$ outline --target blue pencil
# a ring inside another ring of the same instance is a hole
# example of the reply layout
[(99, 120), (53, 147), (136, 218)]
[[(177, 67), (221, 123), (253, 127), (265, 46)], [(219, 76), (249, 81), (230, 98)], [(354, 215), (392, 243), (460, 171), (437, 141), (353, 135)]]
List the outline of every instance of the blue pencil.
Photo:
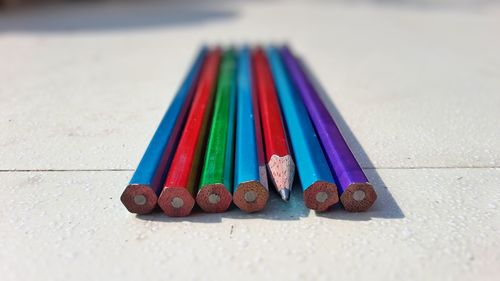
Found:
[(198, 78), (207, 52), (207, 48), (202, 48), (199, 53), (191, 68), (177, 93), (162, 119), (141, 160), (129, 184), (125, 189), (121, 197), (122, 202), (130, 213), (145, 214), (149, 213), (157, 206), (157, 199), (162, 189), (166, 174), (174, 153), (176, 145), (179, 139), (191, 102), (193, 98)]
[(233, 201), (241, 210), (248, 212), (253, 212), (258, 211), (264, 208), (269, 196), (263, 151), (263, 146), (260, 131), (260, 126), (256, 126), (260, 120), (253, 118), (258, 117), (258, 113), (254, 116), (254, 112), (258, 108), (254, 108), (253, 87), (252, 82), (250, 53), (249, 49), (245, 47), (240, 52), (238, 63), (237, 82), (237, 116), (236, 135), (235, 158), (235, 171)]
[(318, 211), (324, 211), (339, 200), (337, 192), (337, 188), (332, 174), (330, 170), (306, 108), (291, 82), (277, 49), (273, 47), (268, 47), (267, 53), (282, 109), (293, 150), (295, 155), (296, 163), (304, 195), (305, 205), (309, 208)]

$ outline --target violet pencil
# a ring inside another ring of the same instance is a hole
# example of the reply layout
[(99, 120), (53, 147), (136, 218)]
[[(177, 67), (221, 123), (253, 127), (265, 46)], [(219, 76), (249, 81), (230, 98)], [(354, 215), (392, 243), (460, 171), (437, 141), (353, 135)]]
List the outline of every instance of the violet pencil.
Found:
[(338, 180), (338, 190), (342, 204), (347, 211), (357, 212), (369, 209), (373, 204), (377, 197), (373, 187), (369, 182), (363, 171), (353, 155), (330, 113), (322, 101), (313, 83), (312, 79), (300, 63), (294, 56), (287, 47), (283, 47), (280, 51), (282, 57), (295, 85), (305, 104), (320, 140), (322, 146), (324, 150), (330, 168), (336, 176)]

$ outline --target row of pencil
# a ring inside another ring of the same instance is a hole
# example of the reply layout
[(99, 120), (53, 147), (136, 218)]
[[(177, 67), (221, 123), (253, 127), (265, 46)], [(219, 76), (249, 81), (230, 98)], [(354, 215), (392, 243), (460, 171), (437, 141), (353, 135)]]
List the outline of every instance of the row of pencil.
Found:
[(376, 201), (376, 193), (357, 162), (320, 97), (319, 86), (299, 59), (286, 47), (226, 49), (202, 48), (164, 116), (132, 178), (121, 197), (123, 204), (131, 213), (144, 214), (152, 212), (157, 205), (169, 216), (188, 216), (196, 202), (205, 212), (225, 212), (233, 203), (242, 210), (251, 213), (265, 208), (269, 195), (269, 184), (273, 185), (284, 201), (288, 201), (297, 169), (303, 191), (304, 202), (308, 208), (318, 211), (325, 211), (340, 200), (347, 211), (365, 211)]

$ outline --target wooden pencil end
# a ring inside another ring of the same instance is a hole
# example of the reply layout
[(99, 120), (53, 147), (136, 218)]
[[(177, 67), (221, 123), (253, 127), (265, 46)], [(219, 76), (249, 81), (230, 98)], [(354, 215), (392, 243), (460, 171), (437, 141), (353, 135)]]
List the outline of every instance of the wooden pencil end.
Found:
[(208, 184), (201, 188), (198, 193), (196, 197), (196, 202), (204, 212), (215, 213), (225, 212), (229, 207), (232, 201), (232, 197), (230, 193), (223, 184)]
[(314, 210), (320, 212), (326, 211), (329, 207), (337, 203), (339, 199), (336, 185), (333, 183), (322, 181), (315, 182), (306, 189), (303, 194), (306, 207)]
[(151, 213), (157, 205), (157, 195), (150, 186), (137, 184), (129, 184), (125, 189), (120, 198), (121, 201), (126, 208), (129, 212), (138, 214), (142, 215)]
[(362, 212), (367, 210), (373, 205), (377, 198), (377, 195), (373, 187), (370, 183), (354, 183), (349, 185), (345, 191), (341, 195), (340, 199), (345, 209), (350, 212)]
[(238, 208), (244, 211), (249, 213), (259, 211), (265, 207), (269, 197), (269, 191), (258, 181), (248, 181), (240, 184), (236, 190), (233, 195), (233, 201)]
[(158, 199), (158, 204), (165, 214), (172, 217), (183, 217), (188, 216), (191, 212), (194, 206), (195, 201), (192, 196), (186, 188), (176, 187), (168, 187), (163, 190)]

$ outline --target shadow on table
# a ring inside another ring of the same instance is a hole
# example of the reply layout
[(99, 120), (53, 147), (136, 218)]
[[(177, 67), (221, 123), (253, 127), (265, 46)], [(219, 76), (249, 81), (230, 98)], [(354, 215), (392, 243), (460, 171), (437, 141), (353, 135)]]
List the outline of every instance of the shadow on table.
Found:
[(384, 182), (379, 175), (373, 164), (357, 139), (336, 107), (303, 58), (299, 58), (301, 64), (324, 103), (335, 121), (348, 145), (359, 162), (368, 164), (368, 168), (363, 169), (370, 182), (374, 187), (378, 197), (374, 204), (367, 212), (357, 213), (352, 213), (344, 211), (340, 211), (341, 207), (337, 205), (332, 208), (329, 212), (319, 214), (318, 216), (336, 219), (353, 220), (368, 220), (373, 217), (374, 218), (397, 219), (404, 218), (404, 214), (388, 189)]
[[(190, 216), (176, 218), (167, 216), (158, 208), (154, 213), (147, 215), (136, 215), (137, 218), (148, 221), (171, 222), (212, 223), (218, 223), (225, 219), (234, 219), (249, 220), (253, 219), (266, 220), (292, 221), (307, 217), (313, 212), (304, 205), (303, 195), (297, 178), (289, 203), (282, 201), (275, 191), (271, 189), (270, 197), (265, 209), (259, 212), (253, 213), (247, 213), (240, 210), (233, 204), (228, 211), (224, 213), (204, 213), (196, 205)], [(316, 213), (317, 216), (331, 219), (361, 221), (366, 221), (372, 218), (397, 219), (405, 217), (402, 212), (385, 186), (374, 170), (368, 170), (367, 175), (374, 186), (378, 195), (378, 199), (372, 208), (366, 212), (358, 213), (351, 213), (346, 211), (338, 203), (326, 212), (320, 213)]]
[(204, 213), (196, 205), (191, 215), (187, 217), (177, 218), (168, 217), (159, 210), (149, 215), (137, 215), (138, 219), (145, 220), (167, 222), (179, 222), (186, 221), (194, 223), (216, 223), (221, 222), (223, 218), (236, 219), (250, 219), (273, 220), (298, 220), (303, 217), (307, 217), (310, 211), (304, 204), (302, 197), (302, 192), (299, 185), (296, 184), (293, 189), (289, 202), (284, 202), (273, 189), (271, 190), (269, 200), (265, 209), (259, 212), (251, 213), (247, 213), (240, 210), (233, 204), (227, 212), (223, 213)]
[(129, 0), (113, 1), (93, 0), (91, 1), (66, 1), (43, 3), (30, 3), (26, 5), (20, 5), (12, 9), (0, 10), (0, 32), (63, 32), (112, 31), (183, 26), (187, 25), (202, 24), (208, 21), (217, 21), (230, 19), (238, 16), (238, 12), (224, 4), (228, 1), (219, 0), (216, 4), (198, 0), (184, 1), (165, 1), (151, 0), (135, 1)]

